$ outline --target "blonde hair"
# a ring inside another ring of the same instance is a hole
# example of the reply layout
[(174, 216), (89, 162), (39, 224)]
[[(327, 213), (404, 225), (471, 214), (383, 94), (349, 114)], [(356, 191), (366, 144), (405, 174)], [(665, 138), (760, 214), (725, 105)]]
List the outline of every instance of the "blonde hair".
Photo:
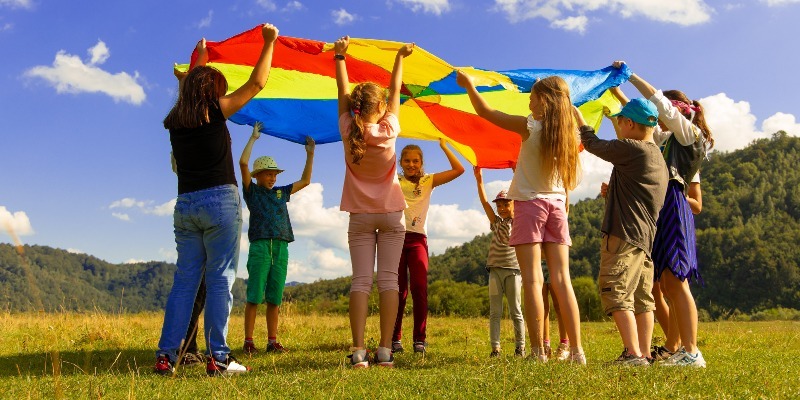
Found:
[(350, 104), (353, 115), (353, 122), (351, 125), (348, 141), (353, 164), (358, 164), (363, 157), (366, 151), (366, 143), (364, 135), (364, 116), (372, 115), (380, 111), (380, 105), (385, 102), (386, 94), (386, 90), (374, 83), (366, 82), (355, 86), (350, 95)]
[(541, 140), (540, 145), (541, 151), (540, 166), (544, 175), (550, 179), (550, 183), (560, 183), (568, 191), (572, 190), (578, 185), (580, 173), (579, 146), (576, 121), (573, 117), (572, 105), (568, 85), (561, 77), (551, 76), (535, 82), (532, 89), (541, 100), (543, 111), (541, 120), (542, 124)]

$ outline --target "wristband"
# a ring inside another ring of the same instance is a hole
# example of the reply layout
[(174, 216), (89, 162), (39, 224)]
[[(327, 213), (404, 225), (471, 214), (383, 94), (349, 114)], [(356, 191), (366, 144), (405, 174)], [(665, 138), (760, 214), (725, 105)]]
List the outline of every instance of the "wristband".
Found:
[(346, 58), (344, 54), (336, 54), (333, 56), (334, 60), (345, 60), (345, 58)]

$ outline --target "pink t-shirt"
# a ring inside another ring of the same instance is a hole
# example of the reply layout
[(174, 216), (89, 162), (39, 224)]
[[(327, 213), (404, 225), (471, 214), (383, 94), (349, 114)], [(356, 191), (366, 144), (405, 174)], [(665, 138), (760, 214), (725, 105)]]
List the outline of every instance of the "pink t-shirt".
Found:
[(341, 114), (339, 121), (339, 127), (344, 147), (344, 155), (346, 167), (340, 209), (352, 213), (384, 213), (402, 211), (407, 207), (396, 173), (396, 158), (395, 143), (400, 130), (399, 121), (396, 115), (388, 112), (377, 124), (368, 123), (364, 124), (366, 147), (366, 152), (357, 165), (353, 163), (348, 140), (352, 118), (349, 113)]

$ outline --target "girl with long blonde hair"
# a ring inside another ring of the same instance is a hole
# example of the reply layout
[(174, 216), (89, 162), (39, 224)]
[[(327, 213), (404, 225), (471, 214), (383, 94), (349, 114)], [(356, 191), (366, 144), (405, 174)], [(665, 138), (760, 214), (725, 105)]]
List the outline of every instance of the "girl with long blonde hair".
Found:
[(543, 343), (544, 311), (542, 292), (543, 278), (541, 262), (543, 256), (550, 274), (552, 287), (560, 305), (568, 336), (571, 341), (571, 361), (580, 364), (586, 363), (581, 341), (578, 304), (571, 284), (568, 262), (568, 252), (571, 245), (567, 220), (568, 192), (577, 186), (580, 174), (578, 127), (573, 115), (568, 84), (561, 78), (553, 76), (539, 80), (532, 85), (529, 98), (529, 117), (510, 115), (492, 108), (479, 93), (468, 75), (458, 70), (456, 83), (465, 88), (476, 113), (481, 117), (499, 127), (519, 134), (522, 140), (517, 164), (507, 198), (514, 200), (515, 212), (509, 244), (514, 247), (521, 270), (524, 294), (524, 312), (532, 349), (531, 356), (544, 363), (548, 360)]

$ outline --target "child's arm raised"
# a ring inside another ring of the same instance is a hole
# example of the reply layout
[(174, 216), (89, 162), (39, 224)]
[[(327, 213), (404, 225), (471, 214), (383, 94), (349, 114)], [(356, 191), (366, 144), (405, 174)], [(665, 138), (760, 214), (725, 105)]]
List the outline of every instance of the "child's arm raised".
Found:
[(473, 107), (478, 115), (493, 124), (501, 128), (520, 134), (523, 140), (527, 140), (529, 133), (527, 127), (527, 118), (523, 116), (510, 115), (497, 110), (492, 109), (476, 89), (470, 77), (461, 71), (457, 69), (457, 84), (465, 88)]
[(336, 77), (338, 93), (338, 116), (350, 112), (350, 96), (349, 81), (345, 59), (346, 52), (349, 46), (349, 36), (344, 36), (334, 42), (334, 56), (336, 73)]
[(292, 184), (291, 194), (295, 193), (309, 185), (311, 182), (312, 169), (314, 153), (315, 149), (315, 142), (312, 137), (308, 136), (307, 135), (305, 148), (307, 155), (305, 166), (300, 180)]
[[(636, 74), (631, 74), (628, 81), (647, 99), (653, 101), (659, 112), (659, 119), (672, 133), (681, 145), (685, 146), (694, 143), (699, 135), (699, 130), (667, 99), (663, 95), (663, 93)], [(612, 65), (616, 68), (620, 68), (625, 61), (615, 61)]]
[(259, 122), (255, 122), (252, 133), (243, 151), (239, 161), (243, 188), (245, 191), (249, 191), (249, 186), (250, 186), (252, 177), (249, 168), (249, 162), (251, 155), (252, 147), (256, 140), (258, 140), (260, 136), (260, 130), (263, 125)]
[(477, 184), (479, 199), (484, 210), (486, 215), (490, 222), (490, 224), (494, 224), (496, 219), (496, 215), (493, 209), (489, 203), (486, 197), (484, 186), (482, 178), (482, 172), (480, 167), (474, 167), (473, 169)]
[(461, 163), (451, 150), (447, 147), (447, 143), (444, 139), (440, 138), (439, 143), (447, 158), (452, 169), (445, 171), (433, 174), (433, 187), (435, 187), (450, 182), (459, 176), (464, 173), (465, 169)]
[(227, 118), (239, 111), (242, 107), (262, 90), (265, 86), (269, 76), (275, 42), (278, 36), (278, 28), (270, 24), (264, 24), (262, 27), (262, 35), (264, 42), (261, 53), (258, 60), (255, 65), (247, 82), (230, 94), (219, 97), (219, 100), (223, 115)]
[(409, 43), (400, 48), (397, 53), (393, 67), (389, 89), (389, 94), (387, 106), (387, 111), (398, 116), (399, 118), (400, 96), (400, 91), (402, 83), (403, 69), (403, 59), (413, 53), (415, 45), (414, 43)]

